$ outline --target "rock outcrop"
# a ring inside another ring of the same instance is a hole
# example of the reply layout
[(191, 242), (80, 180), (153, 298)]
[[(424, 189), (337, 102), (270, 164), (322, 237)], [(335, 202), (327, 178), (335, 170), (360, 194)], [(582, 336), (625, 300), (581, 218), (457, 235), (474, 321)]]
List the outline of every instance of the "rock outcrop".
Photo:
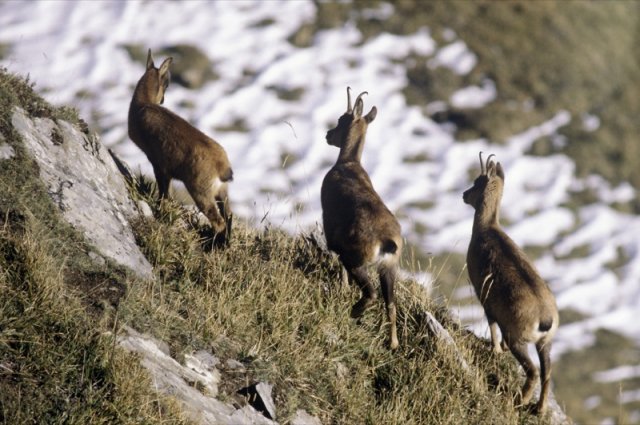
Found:
[(136, 244), (129, 220), (139, 215), (130, 198), (123, 178), (108, 152), (95, 136), (88, 136), (66, 121), (56, 121), (46, 118), (30, 118), (22, 109), (16, 109), (12, 117), (12, 125), (19, 133), (25, 142), (25, 147), (37, 162), (40, 172), (40, 177), (46, 185), (49, 194), (65, 219), (75, 228), (82, 233), (100, 255), (126, 267), (143, 279), (153, 279), (152, 267)]
[(182, 365), (170, 356), (165, 344), (148, 335), (143, 335), (131, 328), (124, 327), (125, 333), (118, 338), (119, 345), (124, 348), (140, 355), (142, 365), (149, 371), (155, 388), (162, 393), (171, 395), (181, 402), (185, 413), (193, 420), (201, 424), (240, 425), (250, 424), (265, 425), (276, 424), (249, 405), (237, 409), (216, 399), (220, 374), (216, 369), (217, 359), (205, 351), (200, 351), (186, 358), (186, 365)]

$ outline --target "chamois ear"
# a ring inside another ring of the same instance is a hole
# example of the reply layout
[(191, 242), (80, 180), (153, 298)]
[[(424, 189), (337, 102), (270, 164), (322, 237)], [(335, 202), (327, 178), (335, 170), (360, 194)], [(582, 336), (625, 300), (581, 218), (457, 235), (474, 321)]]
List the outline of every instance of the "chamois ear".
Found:
[(146, 65), (146, 69), (148, 70), (155, 67), (154, 64), (154, 62), (152, 56), (151, 50), (149, 47), (147, 61)]
[(170, 64), (171, 66), (172, 61), (172, 57), (169, 57), (164, 60), (159, 69), (159, 74), (161, 78), (165, 76), (168, 73), (169, 69)]
[(496, 174), (500, 179), (504, 181), (505, 177), (503, 169), (500, 163), (501, 162), (498, 162), (495, 168), (495, 172)]
[(492, 162), (488, 162), (486, 166), (486, 173), (488, 178), (493, 178), (496, 174), (496, 165), (495, 163), (491, 161)]
[(359, 118), (362, 116), (363, 108), (363, 103), (362, 99), (358, 98), (354, 107), (354, 114), (355, 118)]
[(368, 124), (372, 122), (376, 117), (377, 113), (377, 109), (374, 105), (370, 111), (364, 118), (367, 123)]

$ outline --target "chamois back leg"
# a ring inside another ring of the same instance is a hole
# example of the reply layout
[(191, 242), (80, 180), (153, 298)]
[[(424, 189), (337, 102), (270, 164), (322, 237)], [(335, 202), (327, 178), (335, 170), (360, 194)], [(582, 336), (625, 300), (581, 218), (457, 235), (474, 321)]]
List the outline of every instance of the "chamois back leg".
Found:
[(536, 349), (538, 354), (540, 365), (540, 373), (541, 387), (539, 400), (535, 409), (537, 413), (543, 413), (546, 409), (547, 400), (550, 389), (551, 371), (551, 360), (550, 356), (551, 346), (551, 341), (544, 338), (536, 344)]
[(379, 275), (381, 287), (381, 290), (385, 304), (388, 319), (390, 323), (390, 348), (393, 349), (397, 348), (399, 344), (397, 336), (396, 321), (396, 310), (394, 292), (394, 287), (396, 276), (396, 267), (383, 265), (379, 269)]
[(199, 188), (185, 182), (188, 191), (199, 209), (203, 212), (210, 222), (213, 230), (214, 236), (225, 232), (226, 223), (218, 208), (215, 197), (216, 195), (212, 188), (203, 189)]
[(375, 290), (370, 280), (366, 266), (362, 266), (355, 268), (347, 268), (347, 272), (351, 280), (356, 282), (362, 293), (361, 299), (353, 305), (351, 312), (351, 318), (359, 318), (365, 312), (367, 308), (371, 306), (377, 297)]
[(520, 398), (517, 404), (523, 406), (528, 404), (533, 394), (537, 379), (539, 375), (538, 370), (529, 356), (526, 343), (522, 342), (513, 343), (509, 342), (508, 344), (511, 351), (523, 368), (526, 375), (526, 380), (521, 392)]
[(221, 188), (215, 198), (217, 208), (224, 221), (225, 225), (225, 231), (221, 234), (216, 235), (216, 241), (213, 243), (219, 243), (225, 246), (228, 246), (231, 236), (233, 217), (229, 205), (228, 193), (225, 185), (223, 188)]

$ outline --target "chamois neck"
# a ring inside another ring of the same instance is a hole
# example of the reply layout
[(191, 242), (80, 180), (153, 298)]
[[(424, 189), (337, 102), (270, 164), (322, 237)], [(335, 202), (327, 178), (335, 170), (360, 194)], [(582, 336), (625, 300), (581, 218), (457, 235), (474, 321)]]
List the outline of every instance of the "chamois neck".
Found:
[(482, 230), (492, 227), (500, 227), (499, 216), (499, 202), (492, 201), (488, 202), (485, 199), (475, 211), (473, 229)]
[(348, 162), (356, 162), (360, 163), (365, 141), (365, 133), (356, 132), (352, 132), (349, 136), (347, 140), (340, 150), (337, 162), (339, 163)]

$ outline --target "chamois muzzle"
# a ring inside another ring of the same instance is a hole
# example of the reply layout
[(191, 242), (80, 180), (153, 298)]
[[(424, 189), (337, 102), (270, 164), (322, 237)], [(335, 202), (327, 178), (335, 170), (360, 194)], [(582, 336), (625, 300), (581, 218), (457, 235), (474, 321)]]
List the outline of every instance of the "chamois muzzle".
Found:
[(327, 144), (338, 147), (340, 147), (338, 143), (336, 141), (336, 136), (337, 128), (329, 129), (326, 135), (326, 140)]
[(469, 195), (469, 190), (465, 190), (467, 191), (463, 192), (463, 199), (464, 203), (469, 204), (470, 204)]

